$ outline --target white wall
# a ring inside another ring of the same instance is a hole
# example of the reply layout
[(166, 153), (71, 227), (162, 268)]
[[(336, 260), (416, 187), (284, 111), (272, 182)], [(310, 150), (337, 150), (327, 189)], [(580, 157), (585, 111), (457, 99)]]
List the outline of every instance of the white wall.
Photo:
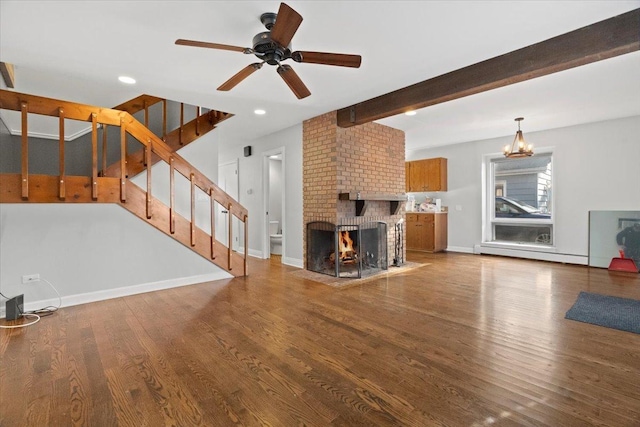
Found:
[[(53, 291), (44, 283), (21, 285), (21, 275), (38, 273), (56, 286), (63, 297), (65, 306), (129, 294), (232, 277), (226, 272), (116, 205), (98, 204), (0, 204), (0, 291), (7, 296), (23, 293), (29, 310), (40, 301), (49, 300)], [(217, 143), (215, 130), (180, 150), (180, 154), (214, 181), (217, 176)], [(168, 184), (163, 186), (160, 173), (155, 173), (152, 194), (168, 201)], [(198, 205), (198, 217), (207, 216), (208, 202), (204, 210)], [(176, 198), (188, 200), (190, 187), (186, 184), (186, 195), (180, 195)], [(145, 186), (144, 175), (134, 180)], [(202, 228), (207, 228), (207, 221), (201, 219)], [(166, 167), (159, 163), (154, 170)]]
[[(640, 145), (637, 140), (640, 133), (640, 116), (537, 132), (525, 132), (525, 138), (536, 147), (552, 147), (554, 151), (555, 234), (556, 254), (572, 256), (579, 262), (585, 262), (588, 254), (588, 211), (593, 210), (640, 210)], [(512, 141), (513, 135), (499, 138), (407, 152), (407, 161), (433, 157), (444, 157), (448, 159), (448, 192), (428, 193), (431, 197), (440, 197), (444, 206), (449, 206), (449, 250), (472, 252), (475, 245), (482, 244), (482, 163), (485, 155), (499, 153), (502, 147)]]
[[(254, 256), (264, 258), (268, 256), (263, 251), (268, 233), (264, 219), (263, 170), (263, 153), (284, 147), (285, 155), (283, 166), (283, 196), (285, 200), (285, 210), (282, 215), (286, 229), (283, 235), (283, 248), (282, 263), (299, 267), (303, 266), (303, 253), (302, 180), (302, 123), (258, 139), (249, 141), (240, 141), (225, 137), (223, 124), (217, 129), (221, 132), (220, 142), (219, 163), (222, 164), (239, 158), (239, 173), (240, 177), (239, 202), (249, 210), (249, 253)], [(252, 146), (252, 155), (244, 158), (243, 147), (248, 145)]]

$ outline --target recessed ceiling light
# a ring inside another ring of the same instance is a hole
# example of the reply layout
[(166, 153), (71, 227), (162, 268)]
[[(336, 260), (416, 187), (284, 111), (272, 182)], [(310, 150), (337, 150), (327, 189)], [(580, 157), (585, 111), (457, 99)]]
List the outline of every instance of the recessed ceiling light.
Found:
[(121, 82), (127, 84), (135, 84), (136, 82), (136, 80), (134, 78), (126, 76), (119, 76), (118, 79)]
[(410, 111), (405, 112), (405, 115), (409, 116), (413, 116), (417, 114), (416, 111), (412, 110)]
[(255, 111), (254, 109), (254, 114), (258, 115), (262, 115), (266, 114), (266, 111), (262, 109), (256, 109)]

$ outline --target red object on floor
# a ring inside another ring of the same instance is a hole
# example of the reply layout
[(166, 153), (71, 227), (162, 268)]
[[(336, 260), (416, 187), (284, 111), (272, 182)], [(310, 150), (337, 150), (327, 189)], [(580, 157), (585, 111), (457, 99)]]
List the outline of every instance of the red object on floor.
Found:
[(638, 268), (635, 264), (634, 260), (630, 258), (625, 258), (624, 251), (620, 249), (620, 257), (618, 258), (616, 257), (612, 258), (611, 262), (607, 270), (614, 271), (620, 271), (637, 273), (639, 272)]

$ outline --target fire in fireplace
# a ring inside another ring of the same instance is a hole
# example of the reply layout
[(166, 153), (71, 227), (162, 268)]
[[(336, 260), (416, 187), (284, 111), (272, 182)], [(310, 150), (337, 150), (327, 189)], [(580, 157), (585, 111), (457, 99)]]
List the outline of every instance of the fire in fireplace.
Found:
[(383, 222), (370, 222), (357, 225), (337, 225), (327, 222), (316, 221), (307, 224), (307, 269), (313, 271), (338, 277), (357, 278), (373, 274), (388, 268), (387, 255), (387, 224)]

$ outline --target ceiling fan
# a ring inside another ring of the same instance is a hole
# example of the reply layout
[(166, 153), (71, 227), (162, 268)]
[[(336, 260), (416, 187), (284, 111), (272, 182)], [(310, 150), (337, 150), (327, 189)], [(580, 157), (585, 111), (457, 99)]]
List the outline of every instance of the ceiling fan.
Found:
[(176, 40), (175, 44), (240, 52), (244, 54), (253, 54), (263, 61), (248, 65), (216, 89), (224, 92), (230, 90), (254, 72), (258, 70), (266, 63), (277, 67), (277, 72), (289, 87), (299, 100), (312, 94), (290, 65), (281, 63), (289, 58), (300, 63), (310, 63), (359, 68), (361, 63), (361, 55), (304, 51), (291, 51), (291, 41), (303, 19), (301, 15), (285, 3), (281, 3), (277, 13), (263, 13), (259, 18), (268, 31), (262, 32), (253, 37), (253, 48), (247, 48), (222, 44), (180, 39)]

